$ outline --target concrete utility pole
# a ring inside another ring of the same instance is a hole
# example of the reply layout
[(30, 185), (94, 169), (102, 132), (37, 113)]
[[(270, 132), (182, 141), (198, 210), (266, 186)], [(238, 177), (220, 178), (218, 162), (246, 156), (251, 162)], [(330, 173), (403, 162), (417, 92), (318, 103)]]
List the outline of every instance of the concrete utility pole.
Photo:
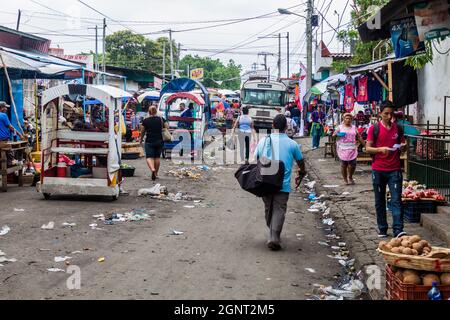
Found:
[(106, 18), (104, 18), (103, 21), (103, 60), (102, 58), (103, 66), (102, 71), (104, 72), (102, 76), (102, 83), (105, 84), (106, 79), (106, 75), (104, 74), (106, 71), (106, 51), (105, 46), (106, 28)]
[(281, 35), (282, 34), (278, 33), (278, 79), (281, 79)]
[(181, 49), (181, 45), (182, 44), (178, 43), (177, 59), (176, 71), (177, 70), (179, 70), (180, 56)]
[[(94, 29), (95, 31), (95, 49), (94, 66), (94, 70), (97, 71), (99, 70), (98, 50), (98, 27), (96, 24), (95, 28), (88, 28), (90, 31), (90, 29)], [(95, 81), (97, 85), (98, 83), (98, 77), (96, 74)]]
[(312, 85), (312, 24), (313, 4), (313, 0), (308, 0), (307, 5), (307, 31), (306, 29), (307, 35), (307, 75), (306, 90), (307, 90), (311, 89)]
[(17, 32), (19, 29), (21, 17), (21, 11), (19, 8), (18, 13), (18, 15), (16, 28)]
[(172, 31), (173, 30), (169, 29), (169, 37), (170, 55), (170, 59), (171, 75), (171, 79), (175, 78), (174, 77), (174, 67), (173, 54), (172, 37)]
[(163, 43), (163, 58), (162, 69), (163, 67), (162, 71), (163, 83), (165, 83), (166, 64), (165, 58), (166, 54), (166, 46), (164, 41)]
[(287, 73), (286, 77), (289, 78), (290, 78), (289, 70), (290, 64), (289, 55), (290, 57), (289, 48), (289, 32), (287, 32), (287, 53), (286, 51), (287, 59)]

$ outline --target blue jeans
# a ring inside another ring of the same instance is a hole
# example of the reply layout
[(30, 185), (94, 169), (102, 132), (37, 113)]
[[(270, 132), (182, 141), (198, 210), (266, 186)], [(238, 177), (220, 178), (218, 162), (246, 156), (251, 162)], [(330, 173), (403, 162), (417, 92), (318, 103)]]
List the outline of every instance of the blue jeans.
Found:
[(372, 170), (372, 177), (373, 185), (375, 196), (375, 202), (378, 230), (383, 234), (387, 233), (388, 227), (386, 211), (386, 186), (389, 186), (391, 197), (391, 208), (393, 220), (393, 226), (394, 236), (396, 236), (403, 231), (403, 216), (401, 202), (402, 185), (403, 179), (401, 170), (387, 171), (382, 171)]
[(321, 136), (320, 134), (317, 134), (312, 136), (312, 147), (315, 148), (313, 147), (319, 148), (320, 144), (320, 140)]

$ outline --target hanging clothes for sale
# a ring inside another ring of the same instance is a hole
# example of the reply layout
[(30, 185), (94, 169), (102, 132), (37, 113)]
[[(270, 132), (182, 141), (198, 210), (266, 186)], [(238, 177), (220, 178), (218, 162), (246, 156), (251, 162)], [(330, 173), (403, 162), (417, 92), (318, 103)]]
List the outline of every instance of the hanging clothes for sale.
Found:
[(344, 105), (345, 97), (345, 88), (342, 86), (337, 89), (339, 94), (339, 103), (338, 101), (339, 106), (343, 106)]
[(371, 102), (378, 102), (383, 100), (382, 97), (382, 87), (380, 83), (375, 77), (371, 76), (368, 79), (367, 87), (368, 89), (368, 101)]
[(354, 107), (355, 100), (354, 93), (354, 88), (352, 84), (346, 84), (345, 86), (345, 90), (344, 107), (347, 113), (348, 112), (352, 112)]
[(367, 102), (368, 100), (368, 77), (366, 76), (361, 76), (358, 81), (357, 102)]
[(417, 71), (413, 67), (405, 65), (405, 61), (400, 61), (393, 64), (393, 75), (392, 79), (393, 91), (393, 102), (396, 107), (402, 107), (407, 105), (412, 104), (418, 101), (418, 84)]

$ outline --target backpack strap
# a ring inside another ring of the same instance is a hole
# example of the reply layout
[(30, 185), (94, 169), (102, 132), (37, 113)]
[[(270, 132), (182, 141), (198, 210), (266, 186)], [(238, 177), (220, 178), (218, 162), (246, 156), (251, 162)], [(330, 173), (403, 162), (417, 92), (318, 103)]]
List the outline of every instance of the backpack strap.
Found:
[(373, 139), (372, 143), (373, 142), (372, 146), (375, 147), (377, 139), (378, 139), (380, 129), (379, 124), (378, 122), (374, 124), (373, 135)]
[(404, 130), (403, 126), (399, 126), (397, 123), (398, 136), (398, 140), (397, 143), (400, 144), (401, 144), (402, 139), (404, 135)]

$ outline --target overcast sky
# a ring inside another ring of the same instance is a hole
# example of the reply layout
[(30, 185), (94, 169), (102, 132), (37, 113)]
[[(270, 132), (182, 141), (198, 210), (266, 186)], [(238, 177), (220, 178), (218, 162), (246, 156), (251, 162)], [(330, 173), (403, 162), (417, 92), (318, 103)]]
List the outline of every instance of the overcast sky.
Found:
[[(269, 17), (247, 20), (243, 22), (201, 30), (196, 30), (173, 33), (173, 39), (181, 44), (183, 49), (182, 56), (186, 54), (196, 54), (220, 59), (225, 62), (232, 58), (246, 70), (250, 70), (253, 63), (261, 64), (263, 60), (262, 56), (258, 56), (258, 52), (278, 53), (278, 38), (257, 39), (258, 37), (281, 33), (283, 38), (289, 31), (290, 39), (290, 72), (298, 71), (299, 60), (306, 64), (305, 19), (292, 15), (279, 15), (276, 8), (288, 8), (297, 14), (306, 15), (306, 0), (214, 0), (167, 0), (163, 1), (141, 0), (114, 1), (110, 0), (81, 0), (85, 3), (107, 16), (107, 35), (119, 30), (127, 28), (140, 33), (150, 33), (170, 29), (175, 31), (202, 27), (231, 22), (222, 20), (249, 18), (272, 13)], [(69, 55), (95, 49), (94, 30), (88, 28), (102, 25), (103, 16), (76, 0), (2, 0), (0, 11), (0, 24), (15, 29), (18, 9), (23, 10), (20, 31), (31, 32), (52, 40), (52, 47), (61, 46)], [(325, 18), (334, 28), (338, 28), (338, 16), (335, 11), (344, 16), (341, 25), (347, 24), (350, 19), (350, 5), (344, 10), (349, 0), (315, 0), (315, 7), (325, 14), (327, 6), (331, 3)], [(334, 31), (325, 21), (323, 39), (332, 52), (341, 51), (334, 35)], [(282, 76), (286, 76), (286, 39), (282, 39)], [(268, 56), (268, 64), (273, 74), (277, 74), (277, 56)], [(230, 52), (217, 53), (203, 51), (213, 51), (226, 50), (239, 45)], [(164, 34), (148, 34), (149, 39), (155, 39)], [(318, 37), (320, 42), (322, 28), (318, 28)], [(200, 21), (212, 21), (209, 23), (191, 23)], [(69, 17), (82, 17), (82, 20)]]

